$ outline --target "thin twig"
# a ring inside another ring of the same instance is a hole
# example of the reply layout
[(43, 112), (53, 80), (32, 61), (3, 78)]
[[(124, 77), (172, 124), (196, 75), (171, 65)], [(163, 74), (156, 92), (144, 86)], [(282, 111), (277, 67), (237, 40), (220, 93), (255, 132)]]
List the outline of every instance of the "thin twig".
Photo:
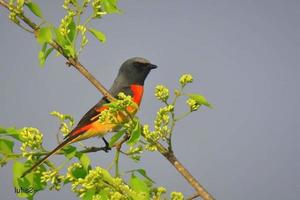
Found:
[(120, 150), (118, 149), (116, 149), (115, 158), (114, 157), (115, 169), (115, 177), (119, 177), (119, 164)]
[(20, 23), (16, 23), (19, 27), (26, 31), (30, 33), (34, 33), (35, 32), (27, 28)]
[(187, 200), (193, 200), (201, 196), (198, 194), (194, 194), (194, 195), (186, 199)]
[[(106, 147), (89, 147), (83, 150), (77, 152), (79, 153), (91, 153), (101, 151), (105, 151), (106, 149)], [(41, 151), (43, 152), (29, 153), (28, 154), (28, 155), (37, 156), (41, 156), (48, 155), (49, 153), (49, 151)], [(9, 158), (13, 157), (18, 158), (23, 157), (23, 154), (19, 153), (21, 154), (7, 154), (5, 155)], [(64, 153), (66, 152), (61, 151), (60, 151), (55, 154), (60, 155), (66, 154)]]
[(109, 171), (113, 166), (114, 163), (115, 165), (115, 174), (117, 178), (119, 175), (119, 165), (118, 167), (119, 157), (120, 153), (122, 153), (121, 149), (123, 144), (129, 139), (129, 135), (127, 134), (125, 134), (123, 138), (117, 143), (112, 146), (116, 148), (116, 154), (113, 161), (107, 168)]

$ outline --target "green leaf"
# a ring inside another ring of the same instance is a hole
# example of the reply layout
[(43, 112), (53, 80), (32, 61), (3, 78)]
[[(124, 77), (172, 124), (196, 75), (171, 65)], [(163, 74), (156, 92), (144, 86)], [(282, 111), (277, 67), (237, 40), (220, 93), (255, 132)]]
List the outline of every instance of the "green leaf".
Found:
[(27, 2), (25, 5), (30, 9), (32, 13), (36, 15), (38, 17), (42, 18), (43, 16), (42, 12), (38, 4), (33, 2)]
[[(41, 179), (41, 175), (39, 174), (31, 173), (22, 178), (20, 178), (23, 173), (31, 167), (34, 163), (31, 161), (27, 161), (23, 163), (16, 161), (13, 165), (13, 183), (15, 188), (18, 189), (20, 193), (17, 194), (18, 198), (19, 197), (30, 199), (33, 199), (33, 197), (36, 193), (38, 191), (42, 190), (46, 187), (46, 183), (42, 182)], [(45, 171), (46, 171), (46, 169), (42, 164), (39, 168), (39, 169), (41, 173)], [(24, 190), (22, 192), (19, 190)]]
[(115, 109), (119, 107), (117, 102), (115, 101), (107, 103), (104, 104), (104, 106), (107, 106), (109, 108), (115, 108)]
[(4, 139), (0, 139), (0, 153), (6, 154), (10, 154), (14, 152), (13, 151), (14, 142), (10, 140)]
[[(41, 181), (41, 174), (32, 173), (30, 173), (26, 175), (26, 179), (29, 181), (30, 185), (30, 187), (34, 189), (35, 192), (42, 190), (46, 187), (46, 183)], [(28, 169), (36, 162), (30, 161), (29, 160), (24, 163), (24, 167), (27, 169)], [(46, 168), (43, 164), (39, 166), (39, 169), (40, 173), (42, 173), (46, 171)]]
[(21, 131), (13, 127), (9, 128), (6, 128), (0, 127), (0, 135), (2, 134), (6, 136), (9, 136), (18, 140), (21, 141), (20, 134), (19, 134), (20, 132)]
[(145, 197), (144, 199), (146, 200), (150, 199), (150, 194), (149, 196), (150, 190), (150, 189), (144, 181), (136, 176), (132, 175), (131, 180), (130, 178), (129, 184), (132, 190), (134, 190), (136, 192), (140, 193), (144, 193)]
[(127, 142), (128, 145), (132, 145), (136, 144), (139, 140), (141, 135), (142, 129), (139, 122), (137, 120), (135, 127), (132, 132), (128, 141)]
[(45, 53), (45, 61), (47, 58), (51, 53), (54, 49), (52, 46), (51, 48), (47, 49), (47, 51)]
[(91, 189), (89, 190), (85, 193), (81, 199), (84, 200), (92, 200), (95, 193), (95, 189)]
[(76, 147), (69, 145), (65, 147), (61, 150), (63, 151), (65, 156), (69, 159), (71, 159), (75, 156), (77, 151)]
[(47, 58), (53, 50), (55, 48), (50, 47), (52, 48), (47, 49), (47, 43), (44, 43), (41, 50), (38, 55), (40, 66), (44, 66), (45, 63)]
[(80, 161), (82, 165), (85, 169), (86, 170), (88, 170), (90, 163), (90, 158), (86, 155), (88, 154), (82, 153), (79, 158)]
[(97, 38), (95, 39), (97, 39), (101, 42), (104, 43), (106, 41), (106, 37), (105, 34), (95, 29), (88, 29), (89, 32), (93, 35), (95, 35), (93, 36)]
[(72, 169), (72, 175), (78, 179), (78, 178), (82, 178), (86, 177), (86, 176), (88, 173), (88, 171), (81, 167), (82, 168), (78, 167), (76, 167)]
[(68, 42), (64, 37), (59, 30), (59, 28), (53, 28), (54, 31), (56, 36), (55, 40), (63, 47), (67, 44), (68, 44)]
[(47, 43), (44, 43), (42, 46), (42, 48), (38, 55), (38, 59), (39, 59), (40, 66), (43, 66), (45, 62), (45, 52), (47, 47)]
[(72, 45), (65, 45), (64, 48), (68, 53), (68, 55), (74, 58), (75, 56), (75, 51)]
[(191, 99), (195, 100), (198, 104), (208, 106), (206, 107), (213, 108), (213, 106), (208, 102), (204, 96), (197, 94), (187, 94), (187, 97), (188, 95)]
[(23, 7), (24, 3), (25, 0), (18, 0), (17, 3), (17, 7)]
[[(94, 195), (95, 195), (95, 189), (89, 189), (84, 195), (81, 199), (84, 200), (92, 200)], [(109, 200), (109, 196), (108, 198), (109, 192), (105, 189), (101, 189), (99, 193), (98, 194), (101, 198), (101, 200)]]
[(112, 13), (120, 13), (120, 11), (117, 5), (118, 4), (118, 0), (102, 0), (101, 3), (102, 6), (104, 11), (111, 14)]
[(108, 190), (103, 189), (103, 190), (100, 191), (99, 194), (101, 198), (101, 200), (109, 200), (109, 195), (108, 197), (109, 193)]
[(6, 165), (8, 161), (8, 159), (6, 156), (4, 159), (3, 155), (2, 157), (0, 153), (0, 167), (2, 167)]
[[(25, 165), (23, 163), (16, 161), (13, 165), (13, 183), (14, 187), (18, 190), (25, 189), (30, 189), (31, 187), (30, 183), (28, 179), (24, 177), (25, 178), (20, 178), (20, 177), (26, 169)], [(20, 192), (16, 192), (18, 197), (25, 198), (27, 198), (33, 195), (32, 193)]]
[(45, 53), (42, 51), (40, 51), (38, 55), (39, 62), (40, 66), (44, 66), (45, 60)]
[(23, 163), (16, 161), (15, 163), (14, 161), (13, 168), (13, 172), (14, 184), (15, 186), (17, 184), (17, 180), (20, 176), (21, 178), (21, 176), (26, 169), (25, 165)]
[(47, 48), (47, 43), (43, 43), (42, 48), (41, 52), (42, 51), (45, 52)]
[(68, 32), (68, 37), (71, 42), (73, 42), (74, 39), (76, 34), (76, 25), (73, 19), (72, 20), (68, 26), (69, 34)]
[[(33, 178), (31, 182), (32, 185), (35, 191), (39, 191), (44, 189), (45, 188), (47, 184), (44, 182), (42, 182), (41, 177), (39, 174), (33, 174), (32, 176)], [(44, 171), (46, 171), (45, 168)]]
[(146, 169), (139, 168), (141, 169), (136, 169), (128, 171), (126, 172), (128, 173), (137, 172), (141, 175), (148, 180), (153, 183), (155, 183), (147, 174), (145, 170)]
[(45, 43), (51, 42), (52, 38), (52, 34), (51, 29), (50, 27), (44, 27), (40, 28), (40, 29), (37, 36), (37, 40), (39, 44), (43, 45)]
[(110, 147), (114, 147), (112, 146), (123, 136), (126, 131), (127, 130), (123, 129), (121, 130), (111, 137), (109, 144)]

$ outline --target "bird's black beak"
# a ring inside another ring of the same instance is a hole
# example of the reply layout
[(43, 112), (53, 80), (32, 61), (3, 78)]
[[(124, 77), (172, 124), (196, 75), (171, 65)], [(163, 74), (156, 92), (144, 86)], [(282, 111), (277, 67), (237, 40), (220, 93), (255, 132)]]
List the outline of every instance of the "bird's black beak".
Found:
[(157, 67), (157, 66), (153, 64), (149, 64), (148, 66), (152, 71), (152, 69), (156, 69)]

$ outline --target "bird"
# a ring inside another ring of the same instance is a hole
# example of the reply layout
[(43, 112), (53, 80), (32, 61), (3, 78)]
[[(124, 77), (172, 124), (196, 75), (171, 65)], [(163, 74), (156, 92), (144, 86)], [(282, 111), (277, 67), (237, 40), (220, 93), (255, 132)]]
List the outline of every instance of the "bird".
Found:
[[(107, 103), (109, 103), (109, 101), (106, 97), (102, 97), (100, 101), (87, 112), (81, 119), (78, 123), (77, 126), (66, 135), (63, 142), (61, 143), (55, 148), (22, 174), (21, 178), (25, 177), (26, 175), (30, 173), (39, 166), (47, 160), (48, 158), (56, 153), (64, 147), (72, 143), (87, 139), (92, 137), (99, 136), (103, 138), (107, 148), (109, 148), (107, 141), (105, 140), (103, 136), (115, 129), (119, 128), (120, 124), (110, 123), (106, 120), (100, 123), (99, 117), (101, 116), (102, 111), (108, 109)], [(158, 67), (153, 64), (145, 58), (141, 57), (134, 57), (127, 60), (122, 64), (116, 77), (109, 91), (113, 97), (117, 98), (118, 94), (122, 92), (126, 95), (130, 95), (132, 97), (132, 101), (138, 106), (130, 108), (130, 114), (135, 115), (142, 100), (144, 91), (144, 83), (150, 71)], [(121, 120), (126, 121), (125, 117), (121, 117)]]

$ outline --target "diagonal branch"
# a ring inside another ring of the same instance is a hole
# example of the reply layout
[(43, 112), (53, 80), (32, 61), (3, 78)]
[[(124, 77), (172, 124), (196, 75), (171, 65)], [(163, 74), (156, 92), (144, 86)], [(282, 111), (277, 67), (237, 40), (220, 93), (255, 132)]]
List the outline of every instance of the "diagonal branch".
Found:
[(171, 151), (166, 148), (161, 144), (158, 141), (156, 144), (159, 152), (173, 165), (176, 169), (186, 180), (196, 191), (197, 193), (202, 199), (207, 200), (214, 200), (214, 197), (203, 187), (183, 165), (176, 157), (173, 151)]

